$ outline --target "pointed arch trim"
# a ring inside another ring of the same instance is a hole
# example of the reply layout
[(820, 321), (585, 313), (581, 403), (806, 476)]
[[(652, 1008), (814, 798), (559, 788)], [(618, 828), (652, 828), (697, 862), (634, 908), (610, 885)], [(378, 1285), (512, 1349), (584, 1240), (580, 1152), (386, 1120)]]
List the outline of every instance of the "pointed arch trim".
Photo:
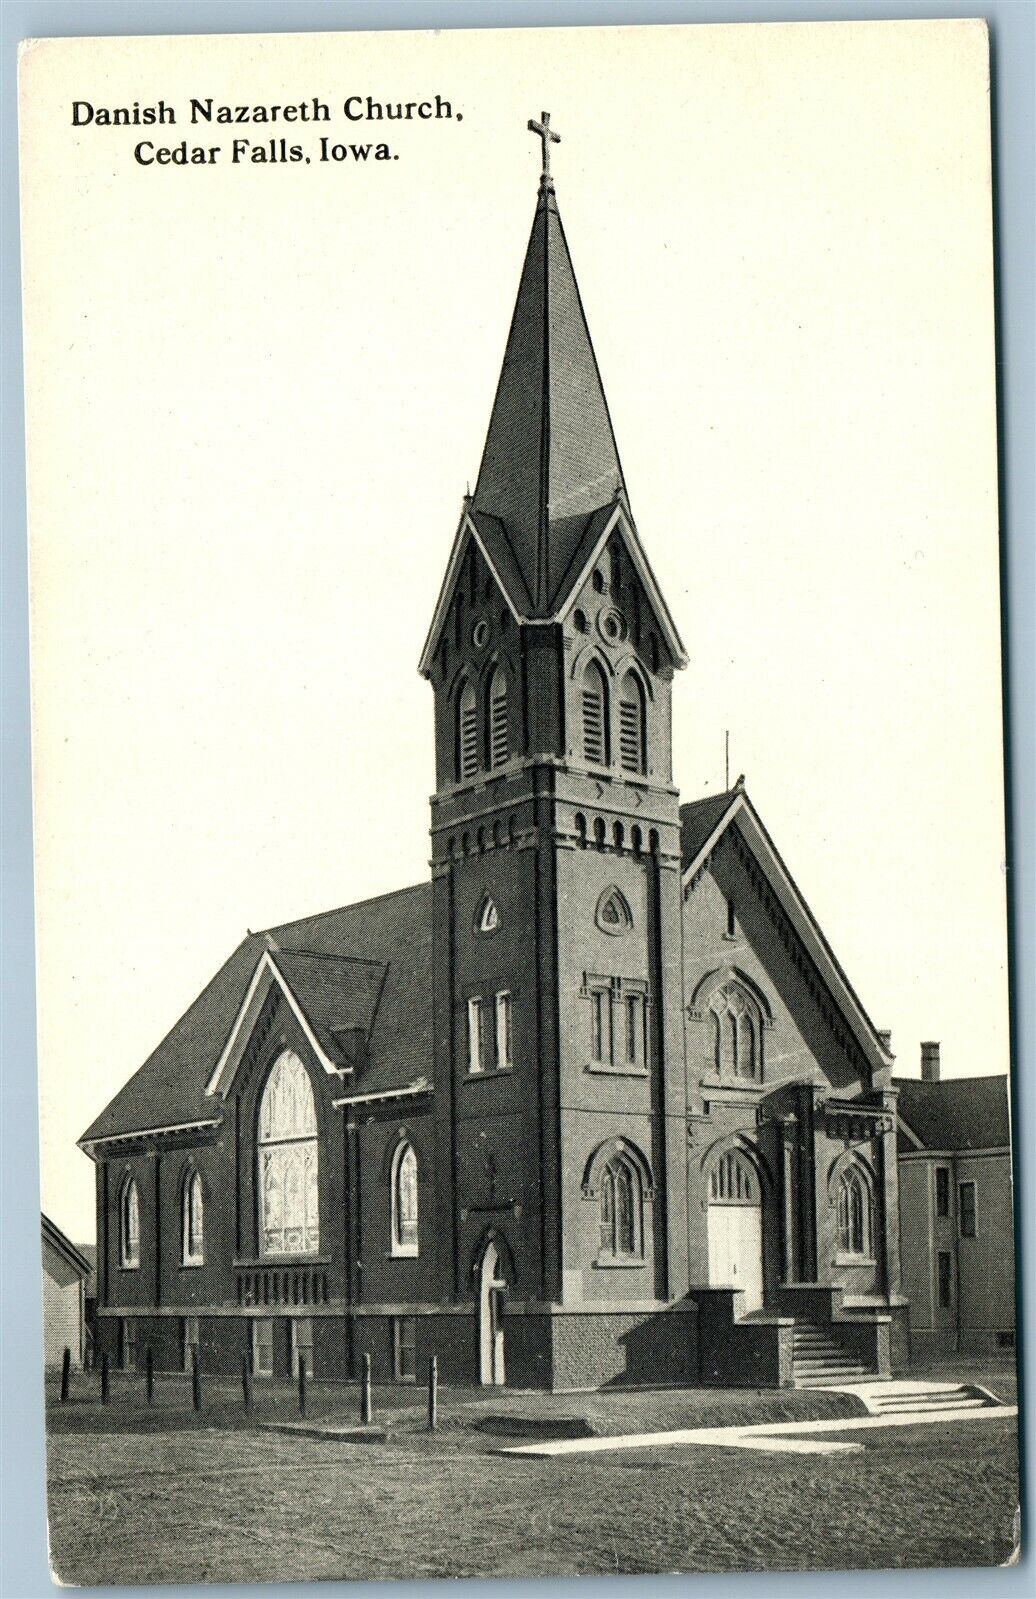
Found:
[(637, 1145), (620, 1135), (614, 1135), (597, 1146), (587, 1161), (582, 1180), (582, 1193), (584, 1198), (594, 1199), (598, 1198), (602, 1173), (612, 1160), (618, 1157), (624, 1157), (635, 1167), (641, 1180), (643, 1200), (650, 1202), (653, 1197), (654, 1181), (649, 1161)]
[(771, 1026), (774, 1019), (772, 1007), (764, 990), (740, 967), (729, 964), (714, 968), (705, 974), (696, 985), (689, 1003), (688, 1012), (695, 1019), (703, 1019), (706, 1002), (716, 990), (728, 983), (740, 984), (755, 1001), (760, 1009), (764, 1025)]

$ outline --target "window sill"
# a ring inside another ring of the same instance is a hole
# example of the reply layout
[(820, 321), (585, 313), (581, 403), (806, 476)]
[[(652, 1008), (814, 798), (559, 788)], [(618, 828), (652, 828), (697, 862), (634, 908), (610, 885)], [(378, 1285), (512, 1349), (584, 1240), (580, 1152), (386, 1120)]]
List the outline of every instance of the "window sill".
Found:
[(254, 1258), (235, 1258), (233, 1262), (234, 1268), (255, 1270), (265, 1268), (328, 1266), (332, 1263), (330, 1255), (307, 1253), (277, 1255), (272, 1254)]
[(475, 1071), (469, 1070), (464, 1073), (463, 1081), (468, 1082), (489, 1080), (512, 1075), (514, 1070), (513, 1066), (487, 1068)]
[(834, 1257), (834, 1266), (867, 1267), (873, 1267), (877, 1266), (877, 1260), (870, 1256), (861, 1255), (839, 1252)]
[(627, 1258), (608, 1256), (599, 1256), (593, 1263), (594, 1269), (642, 1270), (646, 1265), (646, 1261), (641, 1258)]
[(198, 1259), (184, 1260), (180, 1261), (179, 1270), (192, 1270), (201, 1267), (205, 1264), (203, 1257)]
[(635, 1065), (619, 1066), (609, 1065), (603, 1062), (591, 1062), (584, 1065), (584, 1070), (587, 1074), (620, 1077), (647, 1078), (649, 1073), (646, 1067)]
[(404, 1247), (395, 1248), (386, 1252), (384, 1259), (389, 1260), (414, 1259), (419, 1258), (419, 1247), (415, 1246), (410, 1248)]
[(139, 1261), (135, 1263), (121, 1262), (120, 1261), (118, 1269), (124, 1272), (132, 1272), (139, 1271), (140, 1267)]

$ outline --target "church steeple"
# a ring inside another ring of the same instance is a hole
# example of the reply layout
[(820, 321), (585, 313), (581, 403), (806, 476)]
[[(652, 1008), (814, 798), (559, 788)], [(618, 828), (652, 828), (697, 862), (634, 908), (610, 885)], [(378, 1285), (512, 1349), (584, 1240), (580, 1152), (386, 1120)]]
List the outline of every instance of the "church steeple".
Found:
[(544, 112), (542, 122), (528, 124), (544, 141), (544, 165), (536, 208), (475, 493), (470, 504), (475, 520), (491, 545), (503, 541), (527, 593), (528, 615), (550, 615), (592, 514), (613, 504), (625, 488), (613, 430), (549, 170), (549, 143), (559, 142)]

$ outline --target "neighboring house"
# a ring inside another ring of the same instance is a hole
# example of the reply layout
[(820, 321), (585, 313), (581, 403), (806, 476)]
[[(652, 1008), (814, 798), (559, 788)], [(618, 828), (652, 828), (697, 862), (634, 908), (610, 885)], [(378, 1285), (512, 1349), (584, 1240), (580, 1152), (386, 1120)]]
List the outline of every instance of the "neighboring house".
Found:
[(910, 1300), (910, 1338), (912, 1359), (954, 1352), (982, 1352), (1015, 1347), (1015, 1265), (1008, 1081), (1005, 1075), (940, 1080), (938, 1043), (922, 1044), (922, 1080), (894, 1078), (899, 1094), (899, 1137), (901, 1253), (904, 1291)]
[[(97, 1171), (99, 1342), (126, 1365), (186, 1366), (196, 1346), (207, 1369), (285, 1375), (303, 1358), (317, 1377), (355, 1375), (366, 1352), (379, 1378), (413, 1379), (433, 1351), (446, 1378), (567, 1388), (624, 1380), (788, 1384), (829, 1354), (888, 1371), (892, 1322), (901, 1318), (895, 1103), (888, 1037), (874, 1028), (741, 783), (681, 807), (672, 774), (671, 699), (674, 674), (689, 661), (636, 529), (552, 183), (543, 178), (477, 485), (465, 504), (419, 669), (433, 686), (436, 790), (431, 803), (431, 881), (248, 936), (81, 1140)], [(714, 562), (689, 558), (698, 585), (723, 585)]]
[(60, 1364), (67, 1346), (76, 1365), (83, 1365), (86, 1343), (86, 1323), (85, 1306), (87, 1282), (90, 1276), (90, 1263), (80, 1251), (46, 1215), (42, 1214), (44, 1357), (46, 1366)]

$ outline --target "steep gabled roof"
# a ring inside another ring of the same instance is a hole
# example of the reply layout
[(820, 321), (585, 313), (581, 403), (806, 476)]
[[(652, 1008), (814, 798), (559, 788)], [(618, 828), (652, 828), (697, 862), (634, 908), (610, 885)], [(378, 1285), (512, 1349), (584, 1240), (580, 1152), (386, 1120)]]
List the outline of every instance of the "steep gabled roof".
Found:
[(52, 1247), (81, 1278), (89, 1279), (92, 1269), (91, 1263), (80, 1250), (46, 1214), (41, 1212), (42, 1241)]
[(218, 1120), (222, 1101), (205, 1092), (260, 962), (267, 953), (279, 964), (322, 1047), (341, 1055), (341, 1042), (334, 1030), (367, 1025), (367, 1068), (353, 1080), (357, 1086), (405, 1086), (432, 1072), (431, 982), (431, 883), (422, 884), (247, 936), (137, 1072), (88, 1128), (80, 1141), (85, 1147), (102, 1138)]
[(680, 806), (683, 882), (688, 889), (714, 847), (734, 827), (761, 871), (804, 946), (869, 1065), (875, 1070), (888, 1072), (895, 1057), (876, 1030), (819, 925), (756, 812), (740, 780), (733, 790)]
[(675, 663), (686, 665), (686, 653), (644, 554), (632, 517), (608, 407), (552, 183), (546, 178), (541, 185), (475, 491), (466, 502), (419, 668), (427, 677), (468, 540), (476, 538), (518, 621), (543, 622), (563, 617), (605, 537), (617, 525), (627, 545)]
[(1009, 1096), (1006, 1074), (932, 1081), (893, 1077), (893, 1086), (899, 1090), (898, 1112), (901, 1119), (922, 1148), (949, 1152), (1009, 1147), (1010, 1140)]
[(612, 424), (552, 184), (542, 183), (540, 190), (473, 501), (473, 509), (500, 520), (532, 600), (534, 616), (548, 614), (590, 516), (613, 501), (624, 485)]

